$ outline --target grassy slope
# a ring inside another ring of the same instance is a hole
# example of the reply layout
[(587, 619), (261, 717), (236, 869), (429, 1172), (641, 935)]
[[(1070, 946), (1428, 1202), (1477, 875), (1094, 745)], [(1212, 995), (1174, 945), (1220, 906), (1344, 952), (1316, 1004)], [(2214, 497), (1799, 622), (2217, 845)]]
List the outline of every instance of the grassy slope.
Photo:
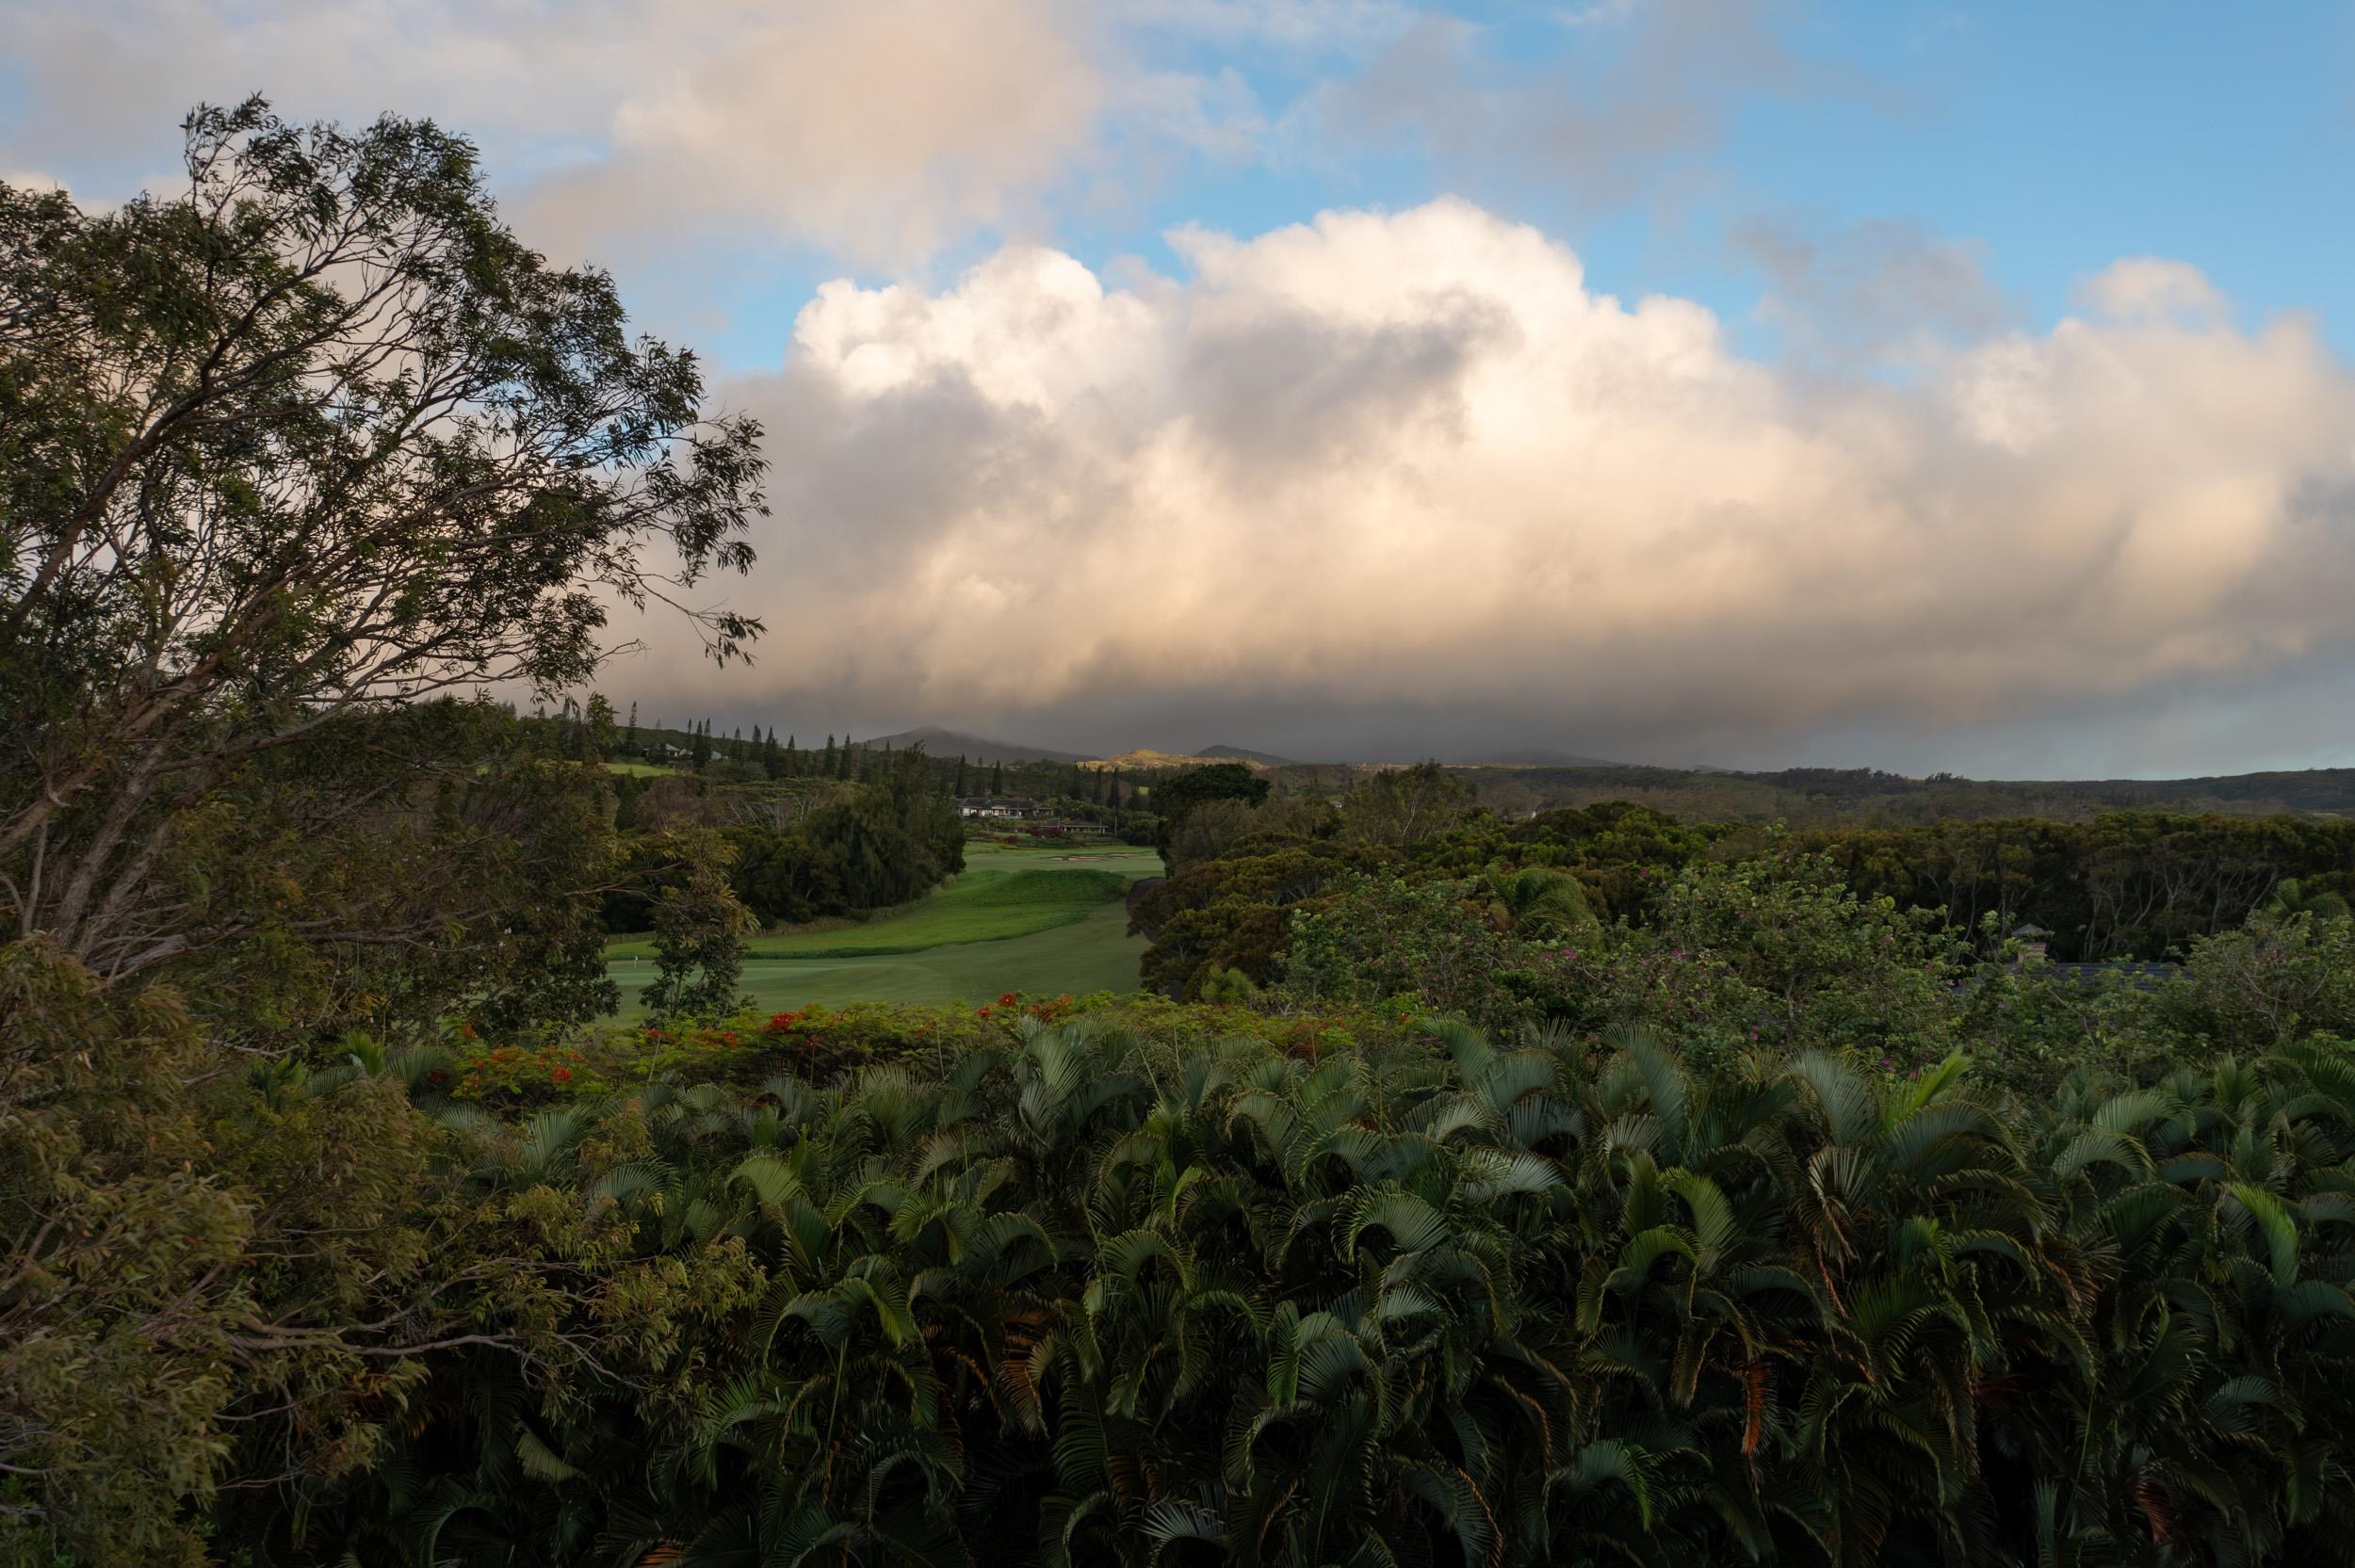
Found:
[[(1100, 866), (969, 870), (904, 913), (862, 924), (750, 939), (747, 948), (749, 958), (796, 960), (917, 953), (945, 946), (1005, 940), (1077, 922), (1096, 907), (1119, 900), (1129, 879)], [(650, 941), (636, 939), (611, 944), (607, 952), (613, 959), (646, 959), (653, 953)]]
[[(967, 872), (905, 914), (855, 927), (755, 940), (743, 985), (761, 1009), (783, 1010), (816, 1003), (988, 1000), (1009, 990), (1048, 994), (1135, 990), (1141, 941), (1129, 937), (1121, 891), (1137, 877), (1160, 874), (1159, 858), (1149, 849), (1115, 846), (1076, 851), (967, 847)], [(645, 943), (634, 940), (609, 947), (610, 974), (624, 988), (624, 1016), (637, 1015), (636, 990), (653, 977)]]
[[(855, 957), (834, 960), (752, 961), (746, 964), (741, 986), (761, 1010), (784, 1010), (820, 1002), (833, 1007), (859, 1001), (926, 1003), (990, 1001), (1008, 990), (1045, 994), (1135, 991), (1138, 981), (1137, 962), (1144, 944), (1127, 934), (1126, 908), (1116, 902), (1095, 910), (1079, 922), (1008, 940), (946, 946), (913, 955)], [(624, 988), (624, 1017), (638, 1016), (637, 989), (653, 977), (651, 963), (614, 963), (610, 972)]]

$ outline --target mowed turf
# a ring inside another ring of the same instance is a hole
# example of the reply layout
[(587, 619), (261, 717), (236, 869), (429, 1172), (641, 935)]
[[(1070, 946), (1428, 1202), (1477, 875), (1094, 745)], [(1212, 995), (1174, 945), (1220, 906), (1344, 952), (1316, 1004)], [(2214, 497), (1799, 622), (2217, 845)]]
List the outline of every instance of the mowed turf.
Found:
[[(1045, 994), (1136, 990), (1142, 941), (1128, 935), (1124, 890), (1138, 878), (1161, 872), (1153, 850), (1122, 846), (1069, 850), (1015, 849), (968, 845), (966, 872), (905, 913), (838, 929), (753, 939), (740, 984), (758, 1008), (777, 1011), (820, 1002), (834, 1006), (858, 1001), (933, 1003), (991, 999), (1010, 990)], [(609, 947), (609, 973), (624, 990), (624, 1017), (638, 1014), (637, 991), (653, 976), (650, 944), (637, 938)]]

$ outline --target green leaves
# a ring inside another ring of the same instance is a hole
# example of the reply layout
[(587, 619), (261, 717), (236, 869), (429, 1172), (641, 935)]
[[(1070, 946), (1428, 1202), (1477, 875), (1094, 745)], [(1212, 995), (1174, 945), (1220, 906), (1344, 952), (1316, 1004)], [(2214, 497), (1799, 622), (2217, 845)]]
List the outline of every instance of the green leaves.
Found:
[[(763, 509), (756, 425), (706, 417), (693, 357), (633, 338), (608, 275), (550, 266), (500, 224), (471, 145), (430, 122), (387, 116), (358, 129), (287, 124), (258, 99), (195, 111), (183, 125), (186, 179), (101, 214), (0, 186), (0, 704), (20, 741), (0, 771), (0, 875), (24, 893), (12, 916), (116, 978), (171, 973), (231, 1028), (283, 1036), (286, 1019), (411, 1027), (457, 1006), (570, 1022), (610, 1010), (592, 929), (608, 835), (595, 788), (490, 768), (451, 690), (515, 681), (546, 692), (585, 682), (602, 658), (610, 606), (677, 601), (679, 585), (750, 563), (742, 534)], [(749, 617), (688, 611), (713, 655), (734, 657), (760, 629)], [(380, 1000), (327, 1014), (322, 994)]]
[[(2225, 1065), (2135, 1091), (2097, 1083), (2054, 1105), (1982, 1101), (1960, 1066), (1892, 1084), (1822, 1058), (1697, 1065), (1653, 1039), (1543, 1043), (1502, 1054), (1471, 1035), (1302, 1061), (1250, 1041), (1144, 1040), (1079, 1023), (1032, 1029), (1015, 1049), (871, 1068), (824, 1085), (782, 1076), (747, 1104), (714, 1085), (653, 1084), (625, 1102), (592, 1100), (450, 1139), (446, 1201), (479, 1226), (503, 1211), (551, 1249), (469, 1297), (480, 1334), (596, 1347), (539, 1381), (486, 1351), (434, 1354), (361, 1469), (328, 1483), (300, 1520), (240, 1490), (219, 1505), (227, 1537), (363, 1544), (430, 1525), (440, 1553), (555, 1564), (600, 1536), (626, 1561), (669, 1542), (690, 1561), (1259, 1563), (1406, 1562), (2195, 1563), (2314, 1560), (2347, 1511), (2355, 1354), (2355, 1131), (2296, 1059)], [(260, 1126), (400, 1091), (391, 1061), (377, 1075), (231, 1086)], [(477, 1278), (480, 1254), (463, 1251), (413, 1268), (419, 1281)], [(1542, 1107), (1542, 1153), (1511, 1113)]]

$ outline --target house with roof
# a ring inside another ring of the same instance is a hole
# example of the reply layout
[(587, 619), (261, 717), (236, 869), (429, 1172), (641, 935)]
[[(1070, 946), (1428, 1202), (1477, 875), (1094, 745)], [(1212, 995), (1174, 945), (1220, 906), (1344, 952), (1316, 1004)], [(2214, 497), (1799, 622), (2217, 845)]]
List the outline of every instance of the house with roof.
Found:
[(1019, 820), (1044, 818), (1053, 816), (1051, 808), (1038, 800), (1015, 797), (963, 797), (957, 802), (960, 816), (988, 820)]

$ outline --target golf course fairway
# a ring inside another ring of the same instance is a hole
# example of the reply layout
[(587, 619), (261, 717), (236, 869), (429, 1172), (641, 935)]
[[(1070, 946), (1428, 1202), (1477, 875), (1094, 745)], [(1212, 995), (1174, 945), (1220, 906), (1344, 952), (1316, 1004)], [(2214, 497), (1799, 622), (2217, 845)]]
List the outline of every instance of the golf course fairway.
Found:
[[(933, 1003), (988, 1000), (1011, 990), (1046, 995), (1136, 991), (1143, 940), (1127, 935), (1126, 890), (1137, 879), (1161, 874), (1161, 860), (1151, 849), (1125, 846), (1015, 849), (977, 843), (966, 848), (966, 870), (918, 903), (893, 915), (829, 929), (752, 937), (739, 986), (758, 1010), (784, 1010), (817, 1003), (837, 1006), (853, 1002)], [(638, 990), (654, 978), (650, 942), (626, 938), (609, 945), (609, 973), (622, 987), (624, 1018), (639, 1014)]]

